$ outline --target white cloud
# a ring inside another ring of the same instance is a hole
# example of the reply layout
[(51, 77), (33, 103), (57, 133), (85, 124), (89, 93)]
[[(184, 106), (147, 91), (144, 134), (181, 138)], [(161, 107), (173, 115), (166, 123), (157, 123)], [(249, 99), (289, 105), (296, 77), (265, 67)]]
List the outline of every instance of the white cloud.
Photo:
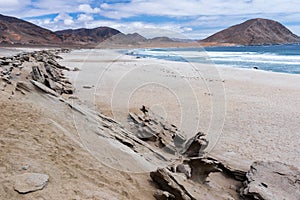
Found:
[(153, 15), (168, 16), (175, 16), (180, 17), (187, 16), (210, 15), (241, 15), (246, 14), (267, 13), (290, 12), (300, 12), (299, 1), (297, 0), (288, 0), (284, 1), (280, 0), (274, 0), (270, 1), (260, 0), (251, 1), (247, 0), (210, 0), (208, 4), (199, 0), (186, 0), (176, 1), (176, 3), (172, 0), (154, 0), (150, 1), (146, 0), (134, 0), (129, 3), (121, 3), (110, 5), (105, 3), (100, 6), (104, 10), (103, 14), (108, 17), (115, 18), (121, 18), (125, 17), (138, 15), (143, 14)]
[(93, 16), (85, 14), (80, 14), (77, 19), (77, 20), (81, 22), (85, 22), (94, 20)]
[(4, 5), (7, 6), (15, 6), (19, 4), (20, 3), (19, 0), (0, 0), (0, 3), (1, 7), (4, 7)]
[(61, 13), (56, 17), (55, 17), (53, 21), (56, 22), (63, 21), (65, 25), (69, 26), (73, 24), (74, 24), (74, 22), (73, 18), (69, 15), (65, 13)]
[(98, 8), (93, 8), (88, 4), (80, 4), (78, 8), (80, 12), (89, 13), (99, 13), (100, 11), (100, 9)]

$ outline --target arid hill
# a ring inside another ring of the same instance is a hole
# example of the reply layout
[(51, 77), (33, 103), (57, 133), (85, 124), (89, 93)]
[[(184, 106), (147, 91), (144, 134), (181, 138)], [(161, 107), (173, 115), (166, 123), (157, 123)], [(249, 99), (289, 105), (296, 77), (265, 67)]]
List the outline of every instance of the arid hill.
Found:
[(61, 38), (60, 38), (53, 32), (49, 30), (45, 29), (33, 24), (26, 21), (22, 20), (12, 17), (1, 15), (0, 16), (0, 44), (17, 45), (54, 45), (60, 44), (62, 43)]
[(165, 37), (150, 39), (144, 37), (137, 33), (129, 34), (125, 34), (115, 29), (108, 27), (100, 27), (89, 29), (86, 28), (62, 30), (54, 32), (38, 26), (26, 21), (13, 17), (5, 16), (0, 14), (0, 44), (5, 45), (27, 45), (50, 46), (57, 46), (80, 47), (90, 47), (101, 46), (105, 47), (126, 46), (155, 45), (160, 45), (163, 43), (175, 42), (169, 38)]
[(87, 29), (83, 28), (79, 29), (73, 29), (63, 30), (55, 32), (62, 39), (64, 43), (71, 44), (81, 45), (94, 44), (100, 43), (113, 36), (121, 33), (121, 32), (115, 29), (107, 27), (97, 27), (99, 28)]
[(129, 34), (125, 34), (121, 33), (116, 35), (115, 35), (109, 38), (106, 42), (107, 43), (115, 44), (130, 45), (138, 45), (138, 44), (146, 42), (147, 40), (146, 38), (137, 33)]
[(288, 29), (284, 26), (278, 22), (271, 20), (258, 18), (256, 19), (252, 19), (240, 24), (232, 26), (215, 34), (201, 41), (205, 42), (230, 43), (242, 45), (253, 45), (274, 44), (279, 44), (300, 43), (300, 37), (294, 34)]

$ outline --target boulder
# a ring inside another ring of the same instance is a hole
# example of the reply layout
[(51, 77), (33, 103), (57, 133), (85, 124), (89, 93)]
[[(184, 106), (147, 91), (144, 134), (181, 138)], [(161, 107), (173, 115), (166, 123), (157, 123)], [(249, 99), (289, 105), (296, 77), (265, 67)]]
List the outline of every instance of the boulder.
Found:
[(205, 153), (205, 149), (208, 145), (209, 142), (208, 141), (205, 137), (205, 134), (201, 132), (199, 132), (193, 137), (188, 140), (185, 146), (185, 148), (183, 152), (183, 156), (184, 155), (187, 157), (202, 157)]
[(45, 174), (33, 173), (23, 173), (25, 174), (17, 175), (15, 178), (14, 184), (14, 188), (18, 193), (23, 194), (29, 193), (32, 192), (39, 190), (42, 190), (46, 185), (49, 179), (49, 176)]

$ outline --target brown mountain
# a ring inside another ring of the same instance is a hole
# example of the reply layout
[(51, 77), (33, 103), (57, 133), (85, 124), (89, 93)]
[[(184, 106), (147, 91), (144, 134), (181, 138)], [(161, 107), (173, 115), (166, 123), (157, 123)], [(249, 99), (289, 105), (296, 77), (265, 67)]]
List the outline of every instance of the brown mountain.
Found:
[(61, 44), (61, 38), (60, 38), (53, 32), (49, 30), (45, 29), (23, 20), (18, 19), (14, 17), (5, 16), (0, 14), (0, 44), (5, 44), (18, 45), (22, 44), (31, 45), (46, 45)]
[(70, 29), (53, 32), (44, 28), (38, 26), (26, 21), (13, 17), (5, 16), (0, 14), (0, 45), (28, 45), (51, 46), (77, 46), (94, 47), (97, 45), (106, 47), (121, 46), (138, 46), (143, 45), (167, 43), (173, 42), (174, 41), (166, 37), (162, 37), (151, 39), (147, 39), (139, 34), (138, 33), (128, 34), (124, 34), (117, 30), (109, 27), (101, 27), (90, 29), (83, 28), (77, 29)]
[(300, 37), (294, 34), (288, 29), (284, 26), (278, 22), (271, 20), (258, 18), (256, 19), (252, 19), (240, 24), (232, 26), (213, 35), (201, 41), (203, 42), (224, 43), (230, 43), (244, 45), (254, 45), (273, 44), (277, 44), (300, 43)]
[(99, 28), (87, 29), (83, 28), (79, 29), (71, 29), (59, 31), (54, 32), (63, 40), (63, 42), (66, 44), (87, 45), (95, 45), (104, 41), (109, 38), (113, 36), (121, 33), (121, 32), (115, 29), (107, 27), (97, 27)]
[(102, 44), (106, 45), (108, 44), (119, 45), (138, 45), (147, 41), (147, 39), (139, 34), (137, 33), (129, 34), (125, 34), (122, 33), (115, 35), (111, 37)]

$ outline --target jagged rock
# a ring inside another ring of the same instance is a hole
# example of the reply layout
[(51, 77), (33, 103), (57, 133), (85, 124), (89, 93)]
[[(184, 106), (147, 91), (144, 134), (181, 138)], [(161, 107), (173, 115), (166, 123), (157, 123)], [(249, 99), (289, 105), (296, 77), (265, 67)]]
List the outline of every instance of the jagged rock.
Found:
[(167, 169), (158, 169), (157, 171), (149, 173), (153, 181), (158, 185), (161, 190), (166, 191), (173, 195), (174, 196), (176, 200), (194, 200), (195, 198), (190, 195), (185, 189), (185, 188), (178, 184), (174, 178), (171, 174)]
[(241, 195), (254, 198), (260, 200), (284, 200), (282, 199), (291, 200), (299, 200), (300, 194), (300, 171), (295, 167), (291, 166), (278, 162), (267, 162), (261, 161), (259, 162), (255, 162), (251, 165), (250, 169), (246, 174), (247, 179), (244, 184), (245, 184), (244, 188), (241, 191)]
[(193, 137), (194, 138), (189, 139), (185, 146), (185, 148), (183, 152), (184, 155), (188, 157), (200, 157), (204, 155), (205, 154), (204, 150), (208, 145), (208, 140), (206, 140), (205, 135), (204, 133), (200, 132)]
[(49, 59), (47, 62), (47, 63), (56, 67), (60, 69), (68, 70), (69, 72), (70, 69), (64, 66), (62, 66), (59, 64), (53, 59)]
[(196, 182), (202, 183), (206, 182), (206, 180), (209, 174), (213, 172), (218, 172), (222, 170), (219, 167), (219, 163), (218, 161), (207, 158), (193, 158), (186, 161), (189, 165), (191, 169), (191, 179), (195, 181)]
[(12, 61), (7, 59), (5, 60), (3, 60), (1, 65), (10, 65)]
[(75, 89), (70, 85), (71, 86), (67, 86), (63, 87), (63, 88), (62, 92), (66, 94), (71, 94), (69, 95), (74, 94)]
[(51, 59), (50, 58), (47, 62), (47, 63), (56, 67), (60, 66), (59, 65), (55, 60)]
[(55, 81), (59, 81), (60, 80), (61, 72), (58, 70), (47, 64), (45, 64), (45, 69), (47, 73), (51, 78), (52, 79)]
[(49, 88), (43, 84), (39, 82), (32, 80), (31, 79), (31, 83), (38, 88), (44, 92), (52, 95), (57, 97), (60, 95), (57, 93), (53, 90)]
[(14, 188), (17, 192), (21, 194), (25, 194), (31, 192), (37, 191), (38, 190), (42, 190), (46, 185), (49, 179), (49, 176), (45, 174), (33, 173), (23, 173), (25, 174), (17, 175), (15, 178)]
[(23, 60), (25, 61), (29, 61), (30, 58), (31, 57), (25, 54), (23, 55), (22, 56)]
[(56, 83), (49, 78), (45, 78), (45, 81), (44, 82), (46, 86), (55, 91), (56, 91), (57, 85), (56, 87)]
[(170, 124), (147, 108), (148, 107), (144, 106), (140, 109), (141, 113), (139, 114), (133, 113), (129, 113), (129, 120), (132, 125), (131, 128), (132, 132), (134, 132), (139, 139), (150, 142), (154, 146), (164, 150), (169, 153), (174, 154), (180, 151), (183, 146), (186, 139), (185, 134), (177, 129), (175, 125)]
[(32, 66), (32, 79), (35, 81), (37, 81), (41, 83), (44, 83), (45, 79), (45, 78), (38, 66)]
[(219, 168), (226, 174), (230, 176), (239, 181), (244, 181), (246, 180), (246, 176), (247, 170), (244, 170), (240, 167), (236, 167), (231, 164), (233, 163), (229, 164), (223, 162), (219, 162)]
[(34, 55), (34, 56), (36, 60), (36, 61), (40, 62), (44, 61), (44, 59), (42, 55)]

